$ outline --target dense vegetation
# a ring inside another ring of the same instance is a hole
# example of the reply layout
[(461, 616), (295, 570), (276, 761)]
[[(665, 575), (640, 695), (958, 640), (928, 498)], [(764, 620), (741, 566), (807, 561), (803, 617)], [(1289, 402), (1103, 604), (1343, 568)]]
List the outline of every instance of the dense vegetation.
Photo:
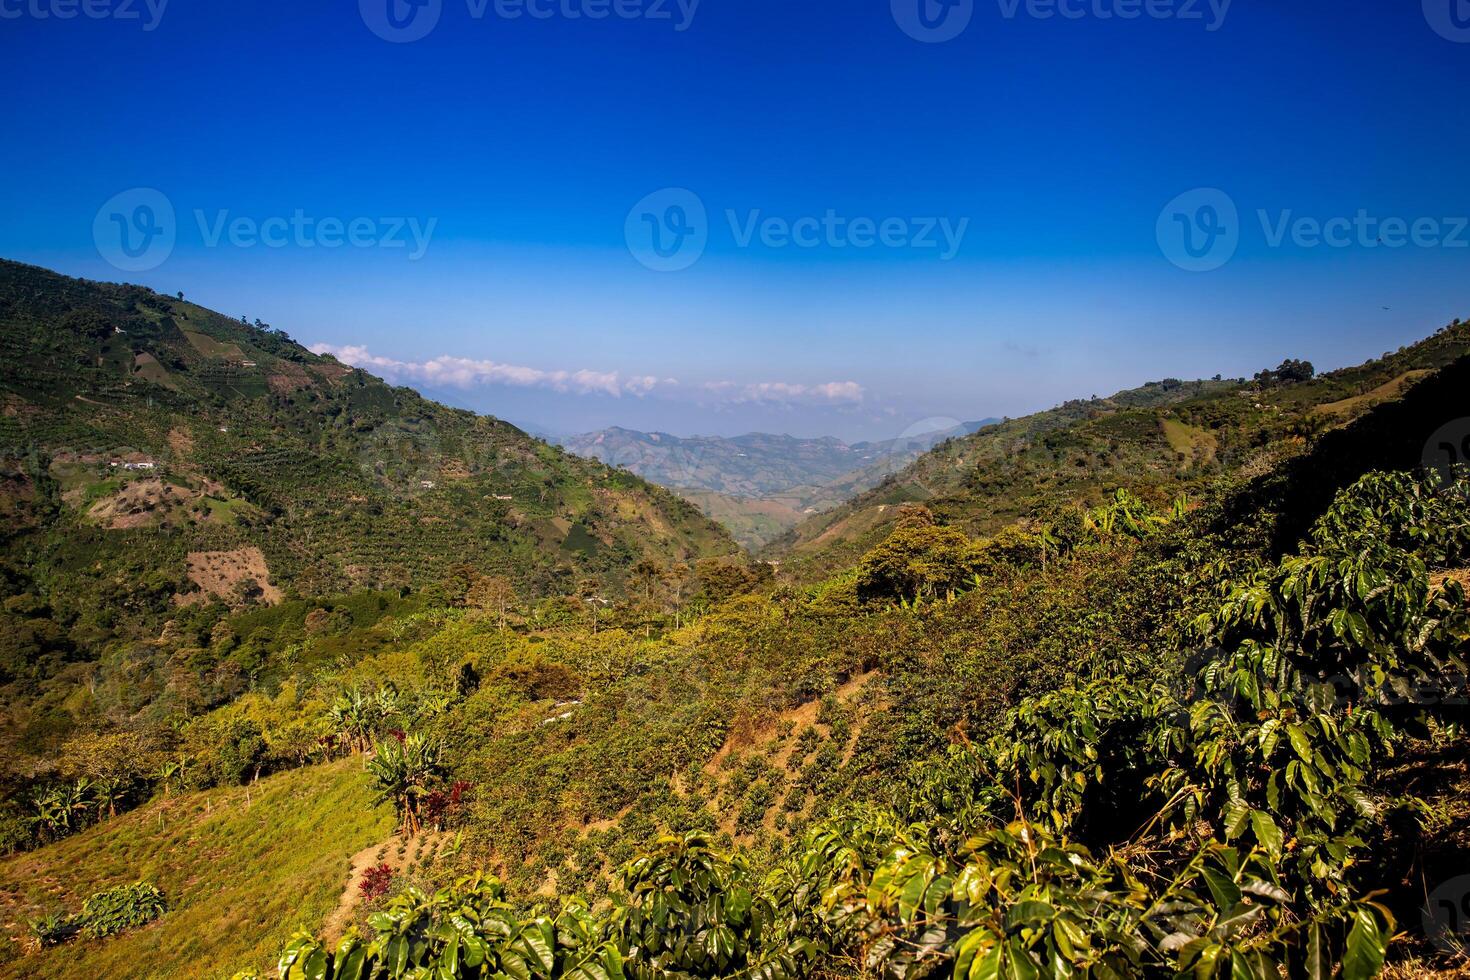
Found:
[[(640, 560), (670, 567), (739, 551), (727, 535), (683, 501), (628, 474), (566, 455), (500, 421), (446, 408), (306, 350), (260, 322), (248, 325), (148, 289), (87, 282), (0, 261), (0, 694), (0, 789), (16, 797), (47, 781), (38, 833), (52, 839), (146, 796), (147, 785), (164, 783), (159, 732), (281, 675), (262, 678), (264, 647), (280, 638), (273, 612), (251, 620), (250, 611), (285, 602), (296, 625), (313, 607), (332, 619), (312, 624), (314, 655), (330, 661), (340, 627), (455, 599), (435, 593), (460, 567), (503, 582), (520, 602), (579, 593), (619, 597)], [(241, 758), (216, 760), (214, 782), (234, 782), (233, 769), (254, 770), (248, 732), (233, 733)], [(136, 760), (123, 771), (91, 761), (98, 754)], [(303, 598), (350, 594), (355, 598), (304, 607)], [(14, 828), (0, 818), (0, 842), (14, 846)], [(96, 731), (101, 741), (61, 748)]]
[[(937, 759), (919, 764), (888, 804), (840, 808), (760, 872), (748, 858), (725, 856), (698, 830), (667, 838), (623, 867), (610, 899), (592, 910), (575, 900), (554, 915), (519, 912), (496, 881), (471, 878), (432, 894), (410, 887), (371, 918), (372, 940), (349, 935), (334, 952), (303, 933), (288, 946), (279, 964), (283, 977), (524, 977), (803, 976), (822, 971), (917, 976), (941, 970), (968, 977), (1104, 976), (1371, 977), (1381, 970), (1396, 926), (1393, 869), (1405, 842), (1433, 824), (1433, 805), (1384, 781), (1388, 760), (1417, 743), (1442, 752), (1458, 740), (1470, 615), (1463, 585), (1435, 570), (1462, 566), (1470, 553), (1470, 479), (1443, 487), (1437, 477), (1370, 474), (1339, 496), (1295, 556), (1220, 564), (1202, 592), (1216, 597), (1188, 626), (1198, 652), (1141, 665), (1125, 657), (1108, 678), (1023, 700), (985, 741), (965, 740)], [(1145, 538), (1166, 535), (1169, 522), (1122, 498), (1084, 521), (1091, 534)], [(1186, 531), (1162, 548), (1193, 560), (1200, 541)]]
[[(332, 529), (200, 468), (201, 428), (234, 428), (203, 401), (192, 451), (151, 461), (200, 484), (210, 514), (223, 502), (243, 528), (216, 550), (258, 541), (272, 575), (229, 596), (187, 598), (159, 556), (201, 548), (215, 521), (158, 495), (134, 528), (116, 498), (151, 471), (104, 475), (109, 487), (92, 491), (48, 449), (19, 460), (6, 487), (5, 712), (0, 910), (15, 941), (0, 956), (0, 971), (62, 976), (284, 973), (296, 977), (1057, 976), (1373, 976), (1387, 960), (1456, 963), (1454, 923), (1420, 916), (1426, 897), (1470, 872), (1464, 713), (1470, 499), (1465, 475), (1420, 467), (1432, 434), (1461, 415), (1470, 366), (1458, 324), (1386, 361), (1319, 379), (1294, 361), (1248, 382), (1170, 383), (1000, 426), (941, 446), (888, 484), (881, 519), (788, 573), (695, 545), (703, 531), (671, 510), (640, 524), (635, 502), (678, 507), (631, 476), (545, 454), (562, 504), (588, 486), (610, 534), (647, 535), (647, 545), (568, 558), (543, 539), (527, 575), (510, 552), (390, 540), (423, 560), (403, 579), (336, 577), (342, 555), (379, 524)], [(177, 444), (178, 414), (149, 415), (181, 391), (134, 378), (123, 388), (126, 424)], [(254, 441), (346, 445), (288, 406), (252, 398), (230, 410), (274, 420)], [(203, 318), (197, 308), (140, 291), (61, 280), (10, 308), (64, 288)], [(1187, 466), (1154, 443), (1193, 435), (1171, 423), (1213, 432), (1214, 457)], [(1068, 453), (1121, 426), (1135, 432), (1103, 465), (1077, 465)], [(275, 560), (278, 543), (336, 549), (319, 570)], [(97, 892), (93, 910), (124, 927), (107, 939), (70, 931)], [(403, 514), (462, 506), (435, 488), (405, 498)], [(395, 485), (373, 469), (342, 483), (374, 500)], [(231, 344), (288, 344), (272, 333), (226, 322)], [(53, 406), (51, 417), (99, 427), (109, 413)], [(983, 479), (956, 461), (978, 451), (999, 454)], [(116, 557), (141, 541), (157, 545), (124, 570)], [(159, 361), (182, 391), (194, 371)], [(154, 600), (138, 599), (139, 583), (161, 574)], [(75, 370), (105, 369), (90, 348)]]

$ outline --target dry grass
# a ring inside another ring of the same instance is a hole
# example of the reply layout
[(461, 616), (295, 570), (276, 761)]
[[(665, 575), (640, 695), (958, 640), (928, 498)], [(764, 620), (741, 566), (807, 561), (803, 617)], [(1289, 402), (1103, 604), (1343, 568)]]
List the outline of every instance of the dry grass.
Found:
[(1318, 406), (1314, 411), (1321, 414), (1337, 416), (1350, 416), (1355, 415), (1378, 403), (1400, 397), (1410, 385), (1433, 372), (1425, 369), (1407, 372), (1363, 394)]

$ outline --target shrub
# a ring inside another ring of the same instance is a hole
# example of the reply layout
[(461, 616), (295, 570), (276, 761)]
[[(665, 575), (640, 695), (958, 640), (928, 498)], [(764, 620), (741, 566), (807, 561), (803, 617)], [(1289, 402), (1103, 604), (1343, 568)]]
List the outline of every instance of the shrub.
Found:
[(153, 885), (140, 882), (96, 893), (87, 899), (77, 920), (81, 932), (90, 938), (104, 938), (132, 928), (140, 927), (158, 918), (168, 910), (164, 894)]
[(372, 902), (386, 895), (390, 889), (395, 875), (394, 871), (388, 864), (381, 864), (367, 869), (359, 886), (360, 892), (364, 900)]
[(28, 923), (34, 944), (41, 948), (58, 945), (76, 935), (78, 927), (71, 918), (59, 913), (54, 913)]
[(58, 945), (79, 934), (96, 939), (104, 938), (145, 925), (163, 915), (168, 910), (165, 895), (153, 885), (139, 882), (95, 893), (86, 900), (80, 913), (74, 916), (55, 913), (30, 922), (29, 926), (34, 942), (42, 947)]

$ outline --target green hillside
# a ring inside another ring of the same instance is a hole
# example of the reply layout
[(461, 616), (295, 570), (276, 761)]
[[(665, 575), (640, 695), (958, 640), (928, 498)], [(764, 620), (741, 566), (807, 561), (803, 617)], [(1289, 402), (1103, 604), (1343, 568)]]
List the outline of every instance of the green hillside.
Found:
[[(273, 964), (280, 947), (298, 927), (318, 929), (341, 897), (349, 857), (389, 838), (391, 815), (372, 811), (358, 765), (345, 761), (270, 777), (254, 785), (171, 796), (52, 846), (0, 863), (0, 913), (12, 934), (0, 949), (0, 974), (72, 978), (121, 977), (221, 977), (247, 966), (262, 970)], [(105, 940), (80, 941), (25, 957), (22, 934), (25, 921), (58, 912), (75, 912), (93, 891), (144, 879), (160, 887), (169, 901), (168, 922)]]
[[(245, 836), (213, 853), (252, 885), (264, 906), (311, 861), (318, 875), (302, 912), (243, 926), (239, 942), (212, 945), (248, 904), (182, 905), (155, 925), (105, 941), (75, 941), (16, 962), (32, 974), (69, 954), (87, 965), (160, 935), (205, 936), (197, 949), (154, 945), (143, 976), (210, 975), (236, 949), (235, 967), (260, 969), (260, 948), (298, 922), (315, 933), (332, 894), (351, 899), (348, 857), (399, 812), (400, 838), (379, 850), (430, 854), (348, 915), (369, 936), (402, 928), (425, 939), (409, 966), (448, 956), (438, 923), (459, 907), (488, 924), (473, 928), (515, 976), (546, 914), (556, 919), (538, 978), (587, 977), (574, 967), (595, 950), (608, 976), (653, 977), (673, 963), (692, 976), (846, 977), (866, 958), (884, 976), (948, 970), (982, 953), (1015, 965), (1001, 976), (1057, 976), (1102, 960), (1116, 976), (1173, 976), (1200, 955), (1252, 964), (1204, 976), (1269, 976), (1315, 947), (1348, 978), (1373, 976), (1383, 956), (1397, 963), (1464, 965), (1416, 924), (1424, 893), (1465, 872), (1464, 745), (1452, 699), (1391, 700), (1347, 686), (1325, 703), (1312, 685), (1353, 675), (1370, 687), (1453, 683), (1470, 643), (1470, 611), (1462, 586), (1470, 556), (1470, 517), (1463, 494), (1369, 471), (1414, 450), (1470, 377), (1470, 359), (1313, 442), (1286, 465), (1214, 485), (1198, 508), (1164, 512), (1126, 495), (1101, 508), (1064, 510), (1055, 526), (972, 539), (911, 507), (899, 529), (851, 570), (807, 590), (743, 584), (680, 626), (622, 603), (600, 623), (511, 621), (468, 609), (324, 603), (351, 612), (334, 631), (303, 635), (290, 605), (230, 621), (260, 643), (267, 668), (257, 689), (188, 722), (177, 751), (190, 778), (212, 778), (241, 751), (241, 723), (261, 736), (252, 764), (284, 771), (251, 786), (252, 806), (284, 823), (330, 809), (345, 826), (365, 820), (366, 838), (297, 833), (275, 872)], [(190, 850), (157, 821), (156, 802), (0, 864), (0, 881), (41, 882), (123, 834), (149, 838), (77, 885), (74, 893), (143, 876), (175, 895), (181, 874), (158, 869)], [(334, 780), (374, 786), (363, 744), (388, 761), (432, 747), (409, 767), (433, 794), (371, 801)], [(445, 887), (479, 868), (504, 880), (432, 898), (412, 889)], [(1269, 531), (1302, 531), (1284, 561), (1271, 556)], [(1273, 642), (1291, 654), (1289, 670), (1251, 659)], [(177, 798), (194, 812), (243, 788)], [(1240, 605), (1262, 589), (1269, 598), (1264, 621)], [(292, 754), (304, 729), (329, 747)], [(1212, 688), (1224, 678), (1244, 692), (1241, 705)], [(1160, 944), (1166, 929), (1197, 945)], [(718, 947), (696, 937), (722, 925)], [(1314, 611), (1296, 633), (1301, 601)]]
[(68, 631), (62, 644), (94, 650), (109, 637), (157, 629), (176, 603), (263, 601), (375, 588), (417, 587), (440, 581), (455, 564), (506, 576), (528, 597), (569, 593), (586, 577), (615, 592), (638, 560), (689, 561), (739, 550), (725, 532), (677, 497), (624, 472), (564, 454), (501, 421), (443, 407), (325, 357), (315, 356), (280, 333), (137, 287), (92, 283), (5, 261), (0, 264), (0, 479), (0, 568), (7, 596), (27, 595)]
[(816, 579), (852, 562), (890, 532), (903, 503), (922, 502), (944, 521), (975, 533), (988, 533), (1022, 518), (1046, 519), (1054, 509), (1076, 502), (1097, 503), (1119, 486), (1159, 502), (1185, 491), (1199, 492), (1221, 476), (1269, 467), (1276, 458), (1298, 452), (1305, 439), (1352, 420), (1375, 405), (1399, 396), (1432, 371), (1470, 352), (1470, 326), (1457, 322), (1425, 340), (1362, 365), (1299, 381), (1265, 372), (1255, 380), (1161, 381), (1106, 397), (1071, 401), (1049, 411), (1005, 422), (943, 443), (874, 488), (833, 509), (812, 516), (765, 548), (764, 557), (782, 560), (783, 570), (805, 580)]

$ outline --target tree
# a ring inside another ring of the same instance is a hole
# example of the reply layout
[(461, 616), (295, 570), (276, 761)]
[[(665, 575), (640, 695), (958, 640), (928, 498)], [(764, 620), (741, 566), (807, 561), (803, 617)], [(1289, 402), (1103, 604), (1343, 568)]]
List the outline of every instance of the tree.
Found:
[(63, 747), (59, 771), (63, 776), (74, 779), (114, 780), (129, 787), (148, 780), (164, 759), (158, 740), (147, 734), (132, 732), (111, 732), (79, 735), (68, 739)]
[(649, 558), (645, 557), (634, 566), (630, 574), (630, 581), (637, 591), (642, 592), (642, 598), (647, 602), (652, 600), (654, 589), (662, 578), (660, 566)]
[(267, 746), (260, 726), (252, 720), (241, 718), (230, 723), (223, 732), (222, 744), (218, 747), (215, 760), (216, 780), (220, 785), (243, 785), (247, 780), (247, 776), (258, 779), (264, 759)]
[(255, 578), (247, 576), (237, 581), (230, 591), (230, 601), (232, 606), (241, 607), (255, 605), (264, 595), (264, 591)]
[(645, 622), (645, 636), (651, 635), (652, 618), (659, 612), (661, 605), (656, 601), (658, 591), (664, 580), (663, 572), (658, 564), (647, 558), (642, 558), (630, 572), (630, 583), (635, 589), (635, 606)]
[(684, 597), (692, 582), (692, 571), (689, 565), (683, 562), (676, 562), (665, 571), (664, 583), (670, 597), (675, 616), (675, 628), (679, 629)]
[(271, 758), (276, 765), (304, 766), (320, 748), (322, 744), (317, 730), (304, 719), (294, 719), (281, 726), (267, 730), (266, 735)]
[(455, 688), (457, 695), (462, 698), (467, 698), (479, 690), (481, 683), (480, 675), (471, 662), (466, 661), (460, 667), (456, 677)]
[(373, 705), (360, 689), (338, 695), (327, 711), (334, 730), (354, 752), (366, 751), (373, 728)]
[(1286, 359), (1275, 370), (1265, 370), (1257, 373), (1254, 380), (1258, 383), (1267, 385), (1296, 383), (1311, 380), (1315, 375), (1315, 369), (1310, 361), (1294, 359)]
[(33, 789), (30, 799), (31, 823), (41, 837), (52, 840), (66, 836), (83, 828), (94, 805), (93, 786), (91, 780), (83, 778), (70, 783), (53, 783)]
[(706, 601), (712, 604), (720, 603), (732, 597), (753, 591), (772, 577), (770, 565), (748, 565), (740, 561), (721, 558), (711, 558), (698, 561), (695, 566), (695, 578), (699, 592)]
[(460, 563), (451, 567), (441, 584), (446, 599), (450, 605), (461, 606), (465, 604), (467, 595), (476, 580), (481, 577), (479, 571), (471, 565), (466, 563)]
[(856, 584), (858, 596), (863, 600), (886, 599), (926, 599), (939, 596), (962, 585), (972, 574), (972, 551), (969, 539), (957, 529), (916, 523), (901, 526), (865, 556), (859, 566)]
[(184, 770), (183, 763), (178, 760), (167, 760), (159, 765), (153, 777), (158, 785), (162, 787), (164, 796), (168, 797), (181, 778)]
[(466, 605), (484, 615), (494, 614), (497, 618), (499, 630), (504, 632), (508, 610), (516, 603), (516, 594), (512, 583), (506, 578), (499, 576), (478, 576), (468, 590), (465, 597)]
[(599, 585), (595, 579), (585, 579), (578, 583), (578, 597), (589, 609), (592, 631), (593, 635), (597, 635), (599, 620), (599, 607), (609, 605), (610, 601), (598, 595)]

